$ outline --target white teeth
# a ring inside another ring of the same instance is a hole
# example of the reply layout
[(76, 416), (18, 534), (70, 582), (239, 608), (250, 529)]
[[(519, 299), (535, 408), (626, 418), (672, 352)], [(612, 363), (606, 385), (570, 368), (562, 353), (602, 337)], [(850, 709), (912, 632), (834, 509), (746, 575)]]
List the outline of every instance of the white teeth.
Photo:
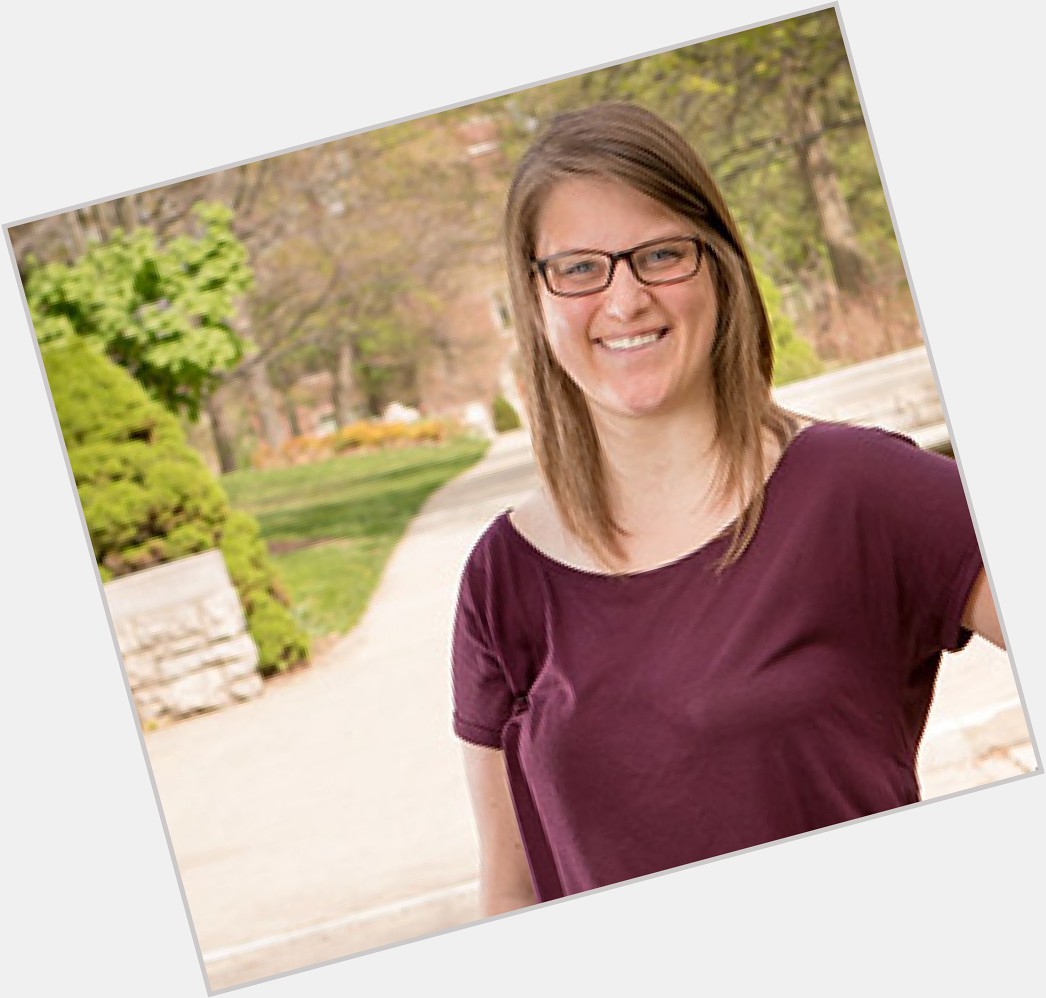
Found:
[(631, 337), (624, 337), (611, 340), (601, 339), (602, 344), (607, 348), (611, 350), (620, 350), (629, 349), (649, 344), (657, 341), (661, 335), (660, 331)]

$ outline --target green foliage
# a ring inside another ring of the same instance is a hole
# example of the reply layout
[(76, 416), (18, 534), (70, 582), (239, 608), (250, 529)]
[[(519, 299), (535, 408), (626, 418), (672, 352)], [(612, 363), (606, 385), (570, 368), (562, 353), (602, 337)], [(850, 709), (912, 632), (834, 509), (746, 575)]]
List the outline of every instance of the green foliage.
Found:
[(763, 272), (756, 268), (756, 280), (767, 311), (771, 326), (774, 351), (774, 385), (779, 386), (816, 375), (823, 369), (823, 364), (810, 344), (796, 334), (794, 325), (783, 310), (780, 292)]
[[(247, 345), (230, 326), (237, 296), (251, 286), (252, 276), (244, 248), (231, 232), (231, 212), (222, 205), (201, 203), (194, 208), (203, 230), (199, 238), (178, 237), (160, 247), (152, 230), (142, 227), (129, 234), (117, 229), (106, 243), (96, 243), (75, 263), (52, 262), (37, 268), (31, 260), (24, 287), (40, 347), (79, 337), (134, 376), (151, 396), (172, 413), (183, 411), (195, 420), (203, 397), (217, 385), (222, 373), (240, 361)], [(92, 406), (96, 410), (105, 403), (100, 399)]]
[(266, 663), (266, 672), (284, 672), (308, 657), (308, 641), (287, 607), (263, 591), (259, 591), (251, 602), (249, 614), (252, 635), (258, 648), (260, 662)]
[(309, 658), (308, 640), (292, 616), (253, 517), (229, 508), (227, 497), (195, 451), (185, 441), (175, 417), (149, 398), (140, 384), (77, 336), (41, 343), (41, 353), (101, 576), (106, 581), (206, 550), (220, 548), (247, 619), (248, 628), (259, 650), (259, 670), (264, 674), (280, 671)]
[(494, 426), (498, 434), (521, 428), (522, 423), (518, 415), (510, 403), (503, 396), (499, 395), (493, 400), (491, 407)]

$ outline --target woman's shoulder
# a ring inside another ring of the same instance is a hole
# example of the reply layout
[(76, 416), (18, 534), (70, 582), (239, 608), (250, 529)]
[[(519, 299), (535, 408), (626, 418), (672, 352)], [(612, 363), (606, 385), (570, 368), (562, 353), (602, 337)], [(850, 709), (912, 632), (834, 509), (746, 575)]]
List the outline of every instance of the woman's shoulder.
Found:
[(834, 447), (851, 445), (868, 446), (893, 446), (900, 444), (907, 446), (918, 446), (911, 438), (900, 432), (877, 426), (856, 424), (829, 420), (807, 420), (799, 427), (796, 437), (805, 436), (817, 441), (820, 446)]
[(474, 541), (466, 559), (465, 566), (466, 574), (475, 573), (497, 556), (498, 549), (504, 546), (504, 541), (507, 531), (510, 527), (508, 520), (510, 509), (504, 509), (486, 524)]
[(913, 439), (901, 433), (883, 428), (828, 421), (814, 421), (800, 428), (786, 449), (785, 454), (794, 454), (795, 459), (803, 463), (820, 465), (825, 471), (839, 470), (851, 473), (899, 458), (906, 459), (922, 452)]
[(808, 494), (813, 486), (828, 503), (836, 503), (848, 496), (863, 507), (909, 500), (916, 496), (932, 498), (954, 488), (959, 476), (954, 461), (940, 454), (922, 449), (914, 440), (904, 434), (883, 428), (823, 421), (813, 423), (796, 435), (786, 449), (776, 477), (791, 483), (792, 489), (779, 482), (779, 495), (799, 489), (800, 494)]
[(548, 528), (542, 508), (542, 501), (539, 493), (533, 493), (515, 505), (502, 510), (485, 526), (474, 543), (465, 563), (465, 576), (491, 576), (499, 573), (515, 571), (518, 564), (527, 558), (529, 545), (544, 538)]
[(502, 655), (506, 649), (518, 649), (534, 640), (533, 635), (545, 633), (541, 623), (549, 607), (548, 587), (542, 569), (542, 558), (517, 531), (510, 518), (523, 504), (499, 512), (484, 528), (466, 559), (458, 595), (458, 618), (462, 625), (483, 635), (486, 646)]

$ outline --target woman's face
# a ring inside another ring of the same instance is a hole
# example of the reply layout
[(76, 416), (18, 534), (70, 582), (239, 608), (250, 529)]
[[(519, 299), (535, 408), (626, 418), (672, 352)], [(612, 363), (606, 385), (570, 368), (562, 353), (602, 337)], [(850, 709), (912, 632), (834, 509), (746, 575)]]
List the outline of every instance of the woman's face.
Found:
[[(680, 406), (709, 404), (712, 398), (710, 356), (716, 325), (716, 301), (708, 260), (702, 259), (697, 275), (671, 285), (649, 286), (638, 282), (624, 259), (618, 262), (611, 285), (603, 291), (571, 299), (551, 294), (540, 277), (537, 286), (547, 340), (556, 359), (585, 395), (594, 410), (634, 417), (666, 412)], [(596, 249), (616, 253), (659, 238), (696, 235), (694, 224), (620, 181), (596, 178), (569, 178), (553, 188), (538, 217), (535, 256), (540, 259), (575, 249)]]

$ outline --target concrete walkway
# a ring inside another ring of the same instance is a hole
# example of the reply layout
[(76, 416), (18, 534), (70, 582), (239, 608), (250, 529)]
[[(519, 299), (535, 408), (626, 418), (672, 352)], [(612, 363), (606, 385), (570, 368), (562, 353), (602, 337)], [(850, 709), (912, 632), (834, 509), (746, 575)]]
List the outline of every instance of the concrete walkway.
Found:
[[(449, 633), (460, 570), (483, 525), (532, 489), (536, 481), (526, 434), (522, 431), (498, 438), (485, 459), (430, 499), (394, 554), (363, 622), (311, 669), (273, 683), (261, 699), (147, 734), (146, 745), (211, 990), (221, 990), (477, 920), (475, 838), (457, 743), (450, 730)], [(952, 792), (1031, 770), (1035, 764), (1008, 657), (977, 640), (968, 651), (947, 661), (926, 740), (921, 772), (925, 797)]]
[(485, 459), (430, 499), (393, 555), (363, 621), (312, 668), (276, 683), (259, 699), (219, 713), (203, 715), (147, 735), (146, 743), (194, 927), (214, 991), (477, 919), (475, 840), (458, 744), (450, 729), (449, 632), (461, 568), (482, 526), (533, 488), (535, 481), (525, 432), (499, 437)]

